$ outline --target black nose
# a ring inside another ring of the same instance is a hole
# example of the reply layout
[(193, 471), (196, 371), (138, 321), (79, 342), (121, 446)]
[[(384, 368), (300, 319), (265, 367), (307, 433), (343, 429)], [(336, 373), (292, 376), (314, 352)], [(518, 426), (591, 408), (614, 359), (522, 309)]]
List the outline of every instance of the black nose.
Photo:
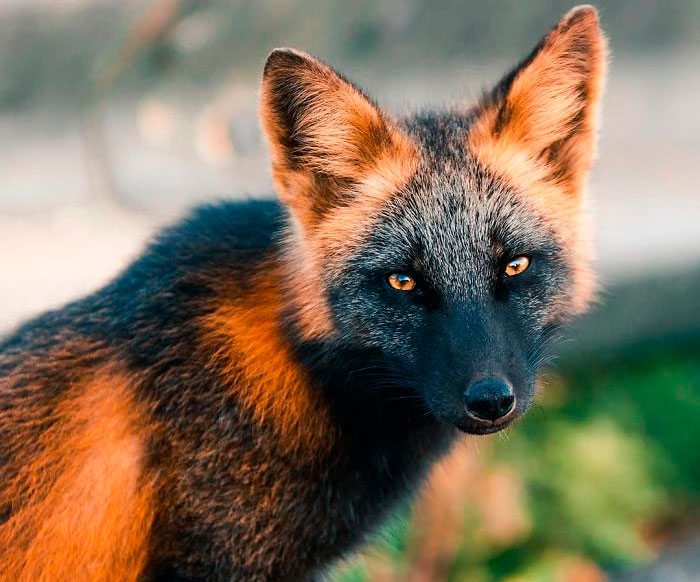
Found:
[(513, 410), (515, 401), (514, 393), (510, 385), (504, 381), (499, 379), (485, 379), (472, 384), (465, 392), (464, 397), (466, 408), (469, 415), (481, 420), (495, 421), (505, 416)]

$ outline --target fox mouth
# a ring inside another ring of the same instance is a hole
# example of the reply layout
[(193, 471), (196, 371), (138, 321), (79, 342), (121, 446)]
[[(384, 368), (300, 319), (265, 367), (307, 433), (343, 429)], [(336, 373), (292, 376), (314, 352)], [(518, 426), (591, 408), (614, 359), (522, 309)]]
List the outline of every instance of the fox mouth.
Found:
[(504, 417), (495, 421), (484, 420), (471, 417), (460, 423), (456, 424), (456, 428), (465, 434), (476, 435), (487, 435), (495, 433), (509, 427), (519, 415), (515, 409)]
[(472, 435), (489, 435), (500, 431), (506, 428), (511, 424), (508, 420), (504, 422), (494, 423), (490, 423), (487, 425), (481, 426), (474, 424), (462, 425), (458, 425), (457, 428), (464, 433)]

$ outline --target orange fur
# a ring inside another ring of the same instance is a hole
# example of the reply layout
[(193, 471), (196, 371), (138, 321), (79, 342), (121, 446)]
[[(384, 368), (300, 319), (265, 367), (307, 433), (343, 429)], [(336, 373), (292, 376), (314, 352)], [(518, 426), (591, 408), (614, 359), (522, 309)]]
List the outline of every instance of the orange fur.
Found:
[(484, 103), (470, 131), (468, 141), (471, 152), (488, 168), (507, 179), (559, 236), (563, 247), (571, 250), (571, 261), (575, 265), (573, 311), (582, 311), (593, 295), (595, 283), (588, 266), (592, 253), (588, 220), (584, 208), (585, 181), (595, 153), (596, 125), (606, 63), (606, 42), (599, 28), (596, 10), (589, 6), (581, 6), (568, 13), (545, 39), (536, 55), (515, 77), (503, 101)]
[(237, 401), (244, 409), (249, 411), (257, 422), (271, 425), (278, 434), (281, 447), (288, 453), (301, 453), (315, 457), (328, 450), (334, 443), (334, 428), (326, 405), (314, 390), (307, 373), (294, 358), (279, 328), (278, 322), (283, 301), (281, 287), (282, 275), (275, 266), (264, 266), (255, 282), (255, 289), (240, 300), (223, 302), (203, 322), (203, 340), (208, 347), (215, 346), (216, 352), (214, 364), (224, 377), (230, 379)]
[[(16, 451), (17, 469), (13, 479), (3, 484), (0, 494), (2, 505), (11, 505), (13, 509), (10, 519), (0, 526), (0, 582), (54, 582), (62, 580), (79, 580), (83, 582), (137, 582), (145, 565), (148, 547), (153, 481), (147, 478), (143, 469), (144, 428), (138, 405), (134, 402), (126, 379), (117, 373), (102, 371), (89, 381), (70, 389), (70, 393), (52, 409), (43, 410), (29, 425), (46, 422), (46, 427), (36, 443), (24, 442), (26, 426), (18, 427), (17, 442), (7, 444)], [(26, 452), (34, 445), (39, 454), (30, 455)]]

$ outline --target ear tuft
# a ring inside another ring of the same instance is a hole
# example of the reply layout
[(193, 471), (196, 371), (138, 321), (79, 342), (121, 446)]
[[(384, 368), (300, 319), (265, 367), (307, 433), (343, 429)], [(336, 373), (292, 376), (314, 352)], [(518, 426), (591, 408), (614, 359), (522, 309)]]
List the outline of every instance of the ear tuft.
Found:
[(263, 75), (268, 75), (274, 68), (290, 68), (294, 65), (302, 65), (309, 56), (295, 49), (287, 47), (280, 47), (272, 50), (268, 56), (264, 66)]
[(588, 4), (583, 5), (579, 5), (572, 8), (561, 20), (560, 25), (566, 27), (576, 23), (577, 22), (585, 22), (589, 25), (598, 26), (599, 20), (597, 9), (593, 6)]

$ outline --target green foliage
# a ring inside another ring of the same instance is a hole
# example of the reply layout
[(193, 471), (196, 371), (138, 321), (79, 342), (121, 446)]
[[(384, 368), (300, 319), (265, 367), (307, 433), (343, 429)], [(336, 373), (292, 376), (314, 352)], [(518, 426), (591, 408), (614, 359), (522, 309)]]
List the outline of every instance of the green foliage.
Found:
[(336, 582), (365, 582), (368, 578), (368, 571), (364, 564), (360, 562), (354, 562), (346, 567), (338, 573), (337, 577), (335, 578)]

